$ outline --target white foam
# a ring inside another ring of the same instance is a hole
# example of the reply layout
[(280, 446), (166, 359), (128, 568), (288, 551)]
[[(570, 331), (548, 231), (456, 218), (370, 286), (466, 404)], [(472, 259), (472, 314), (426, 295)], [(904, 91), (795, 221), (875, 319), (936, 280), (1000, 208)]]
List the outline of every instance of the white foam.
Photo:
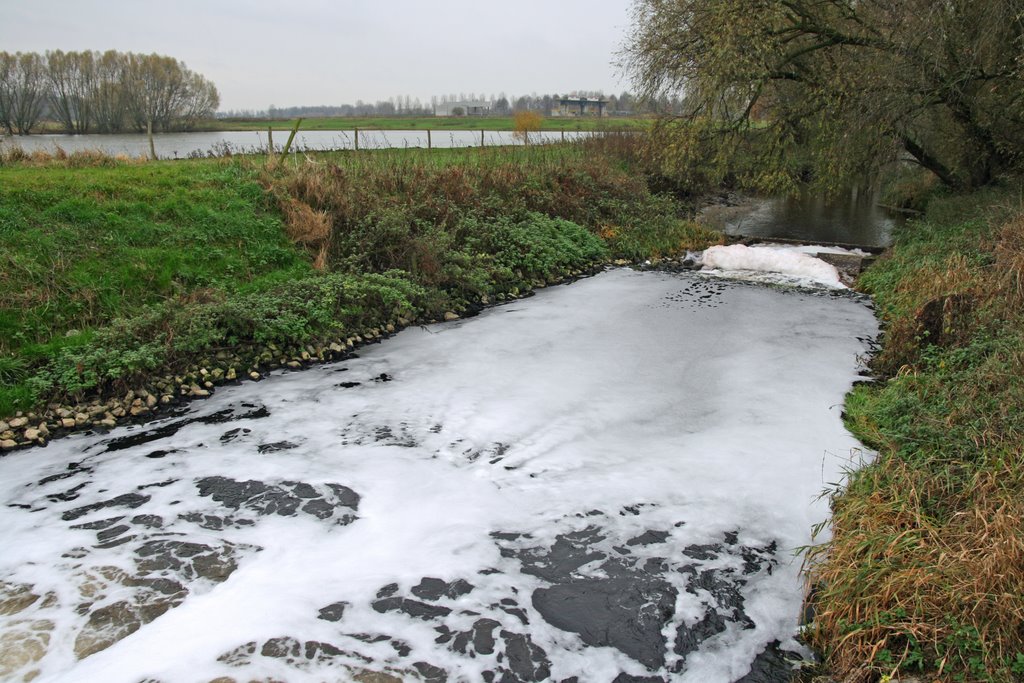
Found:
[[(409, 673), (412, 662), (427, 661), (452, 671), (452, 680), (477, 681), (494, 658), (459, 656), (437, 640), (434, 624), (370, 607), (378, 589), (395, 582), (404, 596), (422, 577), (467, 578), (477, 589), (444, 604), (454, 610), (445, 624), (468, 629), (478, 612), (530, 637), (551, 657), (552, 679), (611, 680), (620, 670), (643, 675), (644, 667), (613, 648), (584, 648), (579, 636), (546, 624), (529, 599), (544, 582), (506, 554), (489, 534), (499, 531), (531, 535), (507, 546), (550, 545), (558, 534), (585, 528), (598, 518), (608, 533), (608, 548), (648, 529), (670, 529), (666, 543), (634, 551), (678, 563), (688, 545), (721, 542), (724, 533), (738, 531), (741, 545), (780, 544), (776, 571), (752, 575), (742, 590), (754, 629), (732, 627), (701, 645), (672, 680), (722, 682), (742, 677), (755, 654), (772, 640), (791, 641), (796, 631), (802, 589), (792, 549), (809, 542), (810, 528), (829, 513), (818, 493), (859, 455), (859, 445), (842, 427), (838, 406), (856, 376), (862, 340), (877, 329), (870, 310), (856, 301), (734, 286), (700, 277), (619, 270), (488, 311), (474, 320), (407, 330), (351, 361), (222, 390), (190, 410), (197, 417), (246, 403), (266, 405), (272, 416), (223, 424), (192, 423), (170, 438), (104, 453), (108, 439), (142, 431), (135, 426), (106, 435), (76, 436), (0, 459), (0, 581), (29, 584), (42, 599), (16, 615), (0, 616), (0, 634), (22, 629), (28, 620), (50, 622), (48, 654), (11, 675), (41, 670), (38, 681), (134, 683), (147, 677), (170, 683), (226, 677), (299, 681), (344, 678), (345, 673), (258, 656), (240, 669), (216, 659), (239, 645), (285, 636), (334, 644), (351, 655), (336, 660), (353, 667)], [(83, 575), (105, 565), (132, 570), (132, 544), (98, 549), (96, 532), (70, 525), (141, 514), (162, 516), (165, 525), (153, 537), (237, 546), (238, 569), (221, 583), (193, 579), (183, 603), (108, 648), (77, 662), (72, 648), (91, 610), (131, 597), (131, 589), (109, 581), (86, 597)], [(214, 500), (197, 495), (196, 480), (213, 476), (276, 483), (342, 484), (359, 493), (358, 520), (343, 527), (308, 516), (258, 518), (253, 526), (208, 531), (182, 518), (185, 513), (216, 511)], [(680, 596), (673, 624), (690, 623), (700, 615), (702, 593), (686, 593), (688, 573), (668, 572)], [(138, 508), (98, 508), (69, 523), (61, 515), (128, 492), (152, 496)], [(394, 635), (410, 647), (410, 654), (351, 637), (357, 633)], [(339, 600), (350, 604), (338, 624), (316, 618), (318, 609)], [(493, 606), (507, 598), (515, 598), (531, 625)], [(288, 440), (295, 448), (260, 454), (257, 445)], [(40, 484), (42, 478), (67, 473), (69, 461), (91, 470)], [(737, 561), (724, 554), (707, 568)], [(178, 449), (157, 459), (145, 457), (157, 450)]]
[[(720, 246), (712, 246), (703, 252), (702, 260), (704, 269), (726, 273), (764, 273), (784, 276), (791, 279), (794, 284), (814, 285), (837, 289), (845, 288), (840, 279), (837, 269), (832, 265), (810, 255), (810, 247), (787, 247), (775, 245), (770, 247), (737, 245)], [(813, 248), (816, 254), (827, 250), (821, 248)], [(831, 253), (842, 253), (841, 250), (832, 250)]]

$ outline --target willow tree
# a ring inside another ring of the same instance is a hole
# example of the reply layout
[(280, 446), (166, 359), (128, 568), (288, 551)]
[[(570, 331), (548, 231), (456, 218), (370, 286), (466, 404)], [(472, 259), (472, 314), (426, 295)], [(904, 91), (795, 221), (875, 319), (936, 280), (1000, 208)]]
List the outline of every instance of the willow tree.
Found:
[(46, 101), (47, 92), (45, 68), (45, 62), (40, 55), (33, 53), (15, 53), (0, 52), (0, 124), (8, 134), (26, 135), (30, 133), (42, 116)]
[(91, 52), (65, 52), (58, 50), (46, 52), (46, 72), (49, 85), (49, 95), (50, 113), (63, 127), (67, 133), (84, 134), (89, 133), (94, 117), (92, 112), (97, 86), (97, 72), (96, 55)]
[(122, 131), (125, 127), (127, 116), (127, 94), (124, 82), (126, 56), (118, 52), (111, 50), (100, 54), (96, 52), (94, 56), (95, 72), (95, 87), (93, 93), (91, 111), (97, 131), (103, 133), (114, 133)]
[(833, 185), (867, 175), (896, 158), (912, 159), (951, 186), (977, 186), (1018, 165), (1024, 146), (1024, 0), (653, 0), (635, 0), (632, 32), (624, 50), (625, 64), (643, 95), (651, 99), (669, 92), (685, 94), (687, 125), (662, 127), (669, 141), (663, 161), (711, 156), (726, 164), (739, 151), (746, 152), (753, 180), (769, 185), (810, 167), (819, 181)]

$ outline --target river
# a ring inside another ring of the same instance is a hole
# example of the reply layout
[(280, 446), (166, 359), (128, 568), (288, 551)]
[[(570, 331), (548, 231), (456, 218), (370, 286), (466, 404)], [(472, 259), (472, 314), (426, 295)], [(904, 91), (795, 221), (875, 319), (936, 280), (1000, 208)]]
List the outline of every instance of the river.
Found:
[(828, 505), (818, 495), (866, 456), (841, 422), (841, 404), (878, 329), (869, 304), (841, 289), (773, 288), (706, 275), (616, 269), (454, 322), (409, 328), (351, 359), (224, 389), (161, 421), (68, 438), (0, 458), (0, 679), (118, 683), (235, 680), (723, 682), (780, 673), (779, 652), (794, 649), (803, 596), (796, 548), (809, 542), (811, 526), (828, 518)]
[(895, 215), (881, 205), (878, 191), (849, 190), (835, 197), (807, 191), (796, 194), (766, 198), (747, 198), (731, 205), (717, 204), (704, 209), (704, 219), (713, 227), (731, 235), (769, 239), (776, 238), (805, 241), (810, 243), (825, 242), (876, 248), (886, 247), (891, 244), (893, 230), (905, 219)]
[[(269, 141), (266, 131), (218, 132), (164, 133), (154, 135), (154, 146), (159, 159), (187, 158), (191, 156), (220, 156), (231, 154), (265, 152)], [(77, 135), (44, 134), (38, 135), (0, 138), (0, 144), (19, 146), (28, 152), (40, 150), (52, 153), (59, 148), (66, 152), (85, 151), (99, 151), (108, 155), (149, 156), (148, 138), (145, 134)], [(521, 145), (525, 143), (510, 131), (460, 131), (436, 130), (431, 133), (430, 145), (436, 148), (479, 147), (483, 141), (484, 146)], [(426, 148), (429, 144), (427, 130), (359, 130), (359, 149), (387, 149)], [(296, 152), (353, 149), (355, 145), (355, 130), (331, 130), (327, 131), (299, 131), (291, 148)], [(530, 144), (580, 140), (594, 133), (570, 131), (564, 132), (540, 131), (529, 134)], [(291, 131), (282, 129), (273, 131), (274, 148), (281, 151)]]

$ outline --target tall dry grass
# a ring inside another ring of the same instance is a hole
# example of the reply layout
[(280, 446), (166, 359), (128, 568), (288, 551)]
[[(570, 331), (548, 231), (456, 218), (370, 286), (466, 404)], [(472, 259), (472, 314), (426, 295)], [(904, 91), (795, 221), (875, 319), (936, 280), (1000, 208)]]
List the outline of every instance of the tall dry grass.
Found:
[(28, 151), (15, 144), (0, 144), (0, 167), (18, 165), (45, 166), (55, 166), (71, 168), (98, 167), (109, 167), (130, 164), (144, 164), (149, 160), (145, 157), (132, 157), (123, 154), (111, 155), (99, 150), (77, 150), (68, 152), (58, 145), (52, 151), (39, 149)]
[(1024, 209), (1018, 204), (1011, 210), (969, 217), (959, 224), (922, 223), (909, 229), (919, 233), (864, 278), (875, 293), (887, 322), (884, 351), (875, 363), (885, 383), (856, 389), (847, 402), (847, 423), (857, 436), (880, 452), (876, 462), (851, 474), (847, 487), (833, 498), (832, 541), (811, 549), (806, 558), (817, 612), (809, 635), (838, 681), (866, 683), (914, 673), (929, 681), (1024, 681), (1024, 287)]

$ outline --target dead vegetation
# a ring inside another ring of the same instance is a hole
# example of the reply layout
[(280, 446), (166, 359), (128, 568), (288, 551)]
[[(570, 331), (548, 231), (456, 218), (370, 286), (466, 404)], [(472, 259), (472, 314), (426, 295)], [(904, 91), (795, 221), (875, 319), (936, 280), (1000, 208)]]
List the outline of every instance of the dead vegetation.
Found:
[(961, 211), (961, 219), (935, 218), (910, 227), (889, 256), (863, 277), (862, 286), (875, 294), (886, 322), (884, 349), (874, 365), (884, 379), (878, 385), (859, 387), (847, 401), (847, 424), (863, 441), (879, 451), (877, 462), (851, 474), (846, 488), (833, 496), (833, 540), (810, 550), (807, 559), (815, 592), (816, 617), (808, 635), (838, 680), (867, 683), (913, 673), (928, 681), (1024, 681), (1024, 366), (1024, 211), (1011, 192), (998, 211)]

